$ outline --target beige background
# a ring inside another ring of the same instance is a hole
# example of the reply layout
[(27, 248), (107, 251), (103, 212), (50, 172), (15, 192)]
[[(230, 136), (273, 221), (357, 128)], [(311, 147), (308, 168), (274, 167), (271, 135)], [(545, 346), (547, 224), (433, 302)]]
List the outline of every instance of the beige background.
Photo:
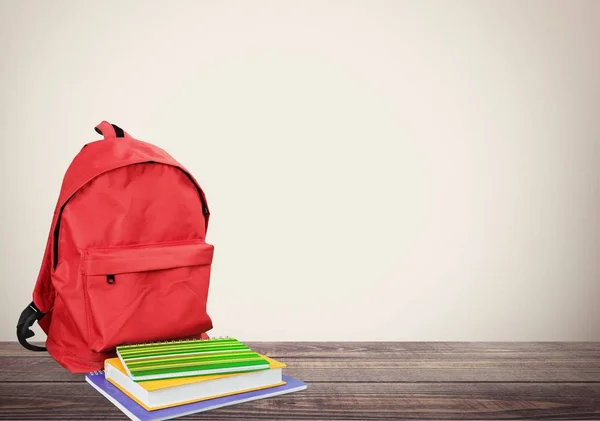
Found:
[(150, 1), (0, 1), (2, 183), (0, 340), (13, 340), (17, 316), (30, 300), (64, 170), (84, 143), (97, 139), (92, 126), (107, 118), (137, 137), (163, 146), (193, 172), (204, 187), (213, 213), (208, 239), (216, 248), (209, 306), (215, 324), (214, 335), (235, 335), (246, 340), (600, 340), (600, 187), (600, 1), (592, 1)]

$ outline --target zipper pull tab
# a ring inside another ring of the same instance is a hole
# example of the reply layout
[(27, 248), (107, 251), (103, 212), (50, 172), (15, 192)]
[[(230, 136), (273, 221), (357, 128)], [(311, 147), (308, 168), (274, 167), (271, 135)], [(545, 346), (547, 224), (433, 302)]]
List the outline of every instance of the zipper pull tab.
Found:
[(115, 283), (115, 275), (113, 274), (108, 274), (107, 277), (107, 283), (111, 285)]

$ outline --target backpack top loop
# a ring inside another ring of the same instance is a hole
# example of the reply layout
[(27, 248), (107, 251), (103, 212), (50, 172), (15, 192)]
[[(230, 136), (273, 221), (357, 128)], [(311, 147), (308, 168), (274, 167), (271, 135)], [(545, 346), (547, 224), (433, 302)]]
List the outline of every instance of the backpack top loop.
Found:
[(95, 127), (95, 131), (99, 134), (103, 136), (105, 140), (109, 138), (121, 138), (125, 137), (125, 132), (119, 127), (106, 121), (103, 121)]

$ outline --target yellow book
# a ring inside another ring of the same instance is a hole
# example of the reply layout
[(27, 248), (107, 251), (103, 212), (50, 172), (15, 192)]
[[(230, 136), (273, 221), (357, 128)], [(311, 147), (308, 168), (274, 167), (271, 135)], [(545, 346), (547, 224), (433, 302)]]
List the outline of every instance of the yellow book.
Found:
[(286, 384), (282, 379), (282, 369), (286, 367), (285, 364), (265, 356), (261, 356), (269, 362), (269, 369), (243, 373), (216, 374), (210, 375), (173, 378), (135, 382), (128, 375), (119, 358), (113, 358), (105, 360), (105, 378), (144, 408), (150, 411), (210, 399)]

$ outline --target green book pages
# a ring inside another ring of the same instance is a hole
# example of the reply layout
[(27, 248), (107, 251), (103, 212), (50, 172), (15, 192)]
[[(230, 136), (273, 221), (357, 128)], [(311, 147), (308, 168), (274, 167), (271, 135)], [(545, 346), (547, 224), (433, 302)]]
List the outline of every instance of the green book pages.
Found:
[(117, 354), (131, 379), (137, 381), (216, 374), (237, 373), (268, 369), (270, 363), (244, 344), (233, 338), (217, 338), (213, 339), (162, 342), (134, 345), (117, 346)]

